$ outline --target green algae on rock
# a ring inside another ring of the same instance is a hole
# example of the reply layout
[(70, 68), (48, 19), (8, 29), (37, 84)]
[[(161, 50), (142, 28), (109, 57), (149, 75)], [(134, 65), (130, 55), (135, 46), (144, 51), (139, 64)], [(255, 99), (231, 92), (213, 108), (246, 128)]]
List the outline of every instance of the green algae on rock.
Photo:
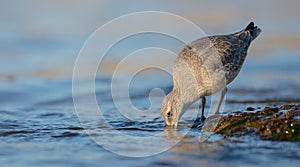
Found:
[(236, 136), (250, 134), (254, 134), (258, 135), (263, 139), (267, 140), (288, 141), (300, 141), (300, 105), (291, 105), (287, 104), (280, 107), (266, 107), (262, 110), (255, 113), (253, 112), (236, 112), (220, 119), (220, 122), (214, 132), (222, 134), (226, 136)]

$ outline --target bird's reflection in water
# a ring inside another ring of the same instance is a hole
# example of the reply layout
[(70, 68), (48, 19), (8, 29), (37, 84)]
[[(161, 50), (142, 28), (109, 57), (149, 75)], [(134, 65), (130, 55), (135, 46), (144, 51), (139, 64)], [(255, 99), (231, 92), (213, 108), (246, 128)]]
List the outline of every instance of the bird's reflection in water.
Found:
[(217, 125), (218, 120), (222, 117), (219, 115), (215, 115), (208, 118), (205, 123), (197, 122), (197, 120), (192, 124), (185, 122), (181, 122), (176, 128), (171, 126), (164, 126), (165, 141), (172, 142), (176, 143), (174, 147), (170, 150), (173, 152), (190, 154), (194, 154), (196, 153), (200, 155), (210, 153), (223, 147), (223, 145), (227, 140), (214, 133), (213, 132)]

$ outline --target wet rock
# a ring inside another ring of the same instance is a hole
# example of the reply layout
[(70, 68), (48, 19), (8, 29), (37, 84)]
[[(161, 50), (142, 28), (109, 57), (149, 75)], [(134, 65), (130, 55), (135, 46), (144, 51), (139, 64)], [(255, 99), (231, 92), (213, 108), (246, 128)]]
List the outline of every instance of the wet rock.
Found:
[(286, 104), (284, 105), (283, 105), (279, 108), (282, 110), (288, 110), (292, 108), (292, 105)]
[(288, 141), (300, 141), (300, 120), (296, 118), (300, 117), (300, 107), (296, 105), (292, 105), (288, 104), (289, 105), (285, 105), (278, 107), (266, 107), (262, 110), (255, 113), (249, 112), (236, 112), (225, 117), (221, 118), (215, 132), (228, 136), (242, 135), (253, 134), (259, 135), (263, 139), (267, 140)]

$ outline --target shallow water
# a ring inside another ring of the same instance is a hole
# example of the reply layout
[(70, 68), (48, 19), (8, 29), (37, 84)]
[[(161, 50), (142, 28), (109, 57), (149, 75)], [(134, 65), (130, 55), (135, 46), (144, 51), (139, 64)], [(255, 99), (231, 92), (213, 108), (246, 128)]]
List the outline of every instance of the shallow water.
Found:
[[(250, 48), (248, 57), (239, 75), (229, 88), (223, 111), (223, 115), (235, 111), (246, 111), (247, 107), (253, 107), (256, 111), (266, 106), (277, 106), (287, 103), (300, 103), (300, 45), (298, 1), (280, 2), (273, 2), (235, 3), (236, 7), (230, 3), (193, 1), (188, 4), (182, 2), (157, 4), (136, 2), (129, 7), (124, 8), (125, 4), (121, 2), (113, 4), (107, 1), (96, 1), (90, 4), (81, 2), (44, 3), (29, 1), (25, 3), (9, 1), (0, 3), (1, 28), (0, 37), (0, 162), (1, 166), (146, 166), (297, 166), (300, 162), (300, 142), (288, 142), (265, 141), (254, 135), (237, 137), (229, 137), (213, 134), (204, 142), (198, 142), (204, 135), (198, 127), (200, 122), (194, 123), (198, 109), (198, 103), (192, 106), (189, 112), (185, 114), (177, 129), (167, 128), (160, 116), (160, 105), (164, 95), (172, 89), (172, 77), (165, 72), (157, 70), (141, 71), (134, 76), (128, 85), (123, 81), (130, 77), (128, 73), (137, 62), (127, 63), (121, 71), (121, 77), (116, 78), (114, 96), (111, 93), (111, 77), (117, 63), (133, 51), (146, 47), (160, 47), (169, 49), (176, 53), (180, 52), (182, 44), (172, 38), (152, 33), (133, 36), (122, 41), (108, 52), (95, 80), (95, 98), (101, 110), (95, 109), (92, 103), (94, 96), (89, 93), (90, 85), (88, 76), (94, 74), (91, 66), (98, 62), (94, 60), (87, 60), (87, 64), (82, 70), (82, 77), (77, 82), (79, 86), (74, 97), (81, 103), (76, 105), (81, 112), (75, 111), (72, 93), (72, 72), (76, 57), (84, 42), (93, 31), (109, 20), (127, 13), (146, 10), (158, 10), (175, 13), (187, 18), (199, 25), (207, 34), (224, 33), (238, 30), (253, 19), (264, 31)], [(140, 59), (137, 64), (145, 64), (158, 61), (170, 67), (172, 61), (168, 58), (162, 57), (158, 59)], [(178, 25), (172, 31), (190, 35), (182, 26)], [(136, 158), (121, 156), (115, 153), (139, 156), (154, 154), (148, 157)], [(111, 29), (112, 33), (104, 38), (104, 42), (121, 29)], [(213, 104), (209, 96), (206, 108), (206, 115)], [(103, 45), (94, 46), (95, 50)], [(140, 140), (143, 136), (146, 140)], [(172, 148), (166, 149), (175, 144)], [(257, 11), (253, 12), (254, 7)]]
[[(5, 166), (27, 166), (46, 165), (78, 166), (87, 165), (96, 166), (100, 164), (105, 165), (119, 166), (121, 164), (125, 166), (139, 165), (168, 166), (172, 165), (179, 166), (183, 165), (226, 166), (230, 165), (239, 166), (264, 166), (270, 164), (281, 166), (287, 163), (291, 166), (297, 166), (300, 158), (300, 144), (296, 142), (282, 142), (264, 141), (255, 136), (248, 136), (225, 138), (219, 135), (212, 135), (206, 142), (199, 142), (199, 129), (193, 126), (194, 117), (188, 112), (177, 130), (167, 128), (158, 113), (160, 106), (155, 106), (157, 112), (150, 113), (155, 119), (148, 121), (146, 117), (138, 120), (129, 120), (120, 115), (111, 103), (109, 92), (103, 91), (103, 87), (108, 86), (107, 78), (98, 78), (95, 85), (102, 85), (96, 91), (97, 98), (100, 103), (105, 103), (101, 110), (110, 125), (120, 132), (132, 136), (149, 136), (164, 132), (164, 137), (159, 139), (160, 143), (156, 142), (148, 143), (134, 143), (134, 150), (130, 150), (129, 144), (135, 141), (123, 141), (115, 142), (118, 136), (111, 136), (114, 140), (109, 140), (111, 132), (105, 123), (95, 120), (94, 115), (88, 115), (88, 121), (89, 129), (93, 137), (100, 135), (100, 139), (108, 139), (101, 142), (104, 146), (114, 141), (113, 146), (118, 149), (125, 149), (128, 155), (134, 154), (143, 149), (159, 147), (164, 143), (161, 139), (171, 141), (178, 137), (183, 138), (176, 146), (164, 152), (145, 158), (132, 158), (120, 156), (105, 150), (89, 137), (83, 127), (79, 122), (74, 108), (70, 90), (64, 92), (64, 88), (72, 86), (69, 80), (56, 80), (48, 81), (46, 86), (44, 80), (36, 80), (32, 83), (27, 80), (19, 80), (3, 84), (2, 88), (8, 88), (13, 84), (27, 86), (26, 91), (18, 91), (21, 96), (32, 98), (23, 98), (17, 106), (15, 102), (20, 96), (12, 96), (9, 102), (2, 103), (1, 118), (0, 146), (1, 150), (0, 161)], [(249, 104), (241, 103), (242, 98), (238, 98), (242, 92), (248, 92), (242, 88), (234, 88), (228, 93), (227, 101), (232, 101), (225, 104), (224, 113), (240, 110), (245, 111), (247, 106), (260, 107), (278, 104), (270, 102)], [(150, 81), (148, 85), (144, 84), (144, 89), (132, 89), (133, 102), (139, 106), (149, 107), (149, 98), (147, 90), (152, 88)], [(255, 100), (264, 100), (263, 92), (258, 91), (244, 97), (245, 100), (252, 100), (253, 96), (261, 98)], [(274, 94), (285, 99), (285, 94), (275, 90)], [(192, 128), (186, 136), (181, 135), (186, 131), (186, 128)], [(143, 78), (150, 79), (158, 76), (153, 74)], [(83, 91), (81, 98), (90, 99)], [(6, 94), (13, 94), (12, 90), (7, 90)], [(191, 110), (197, 110), (196, 104)], [(168, 86), (162, 90), (169, 91)], [(85, 109), (89, 111), (88, 102)], [(235, 104), (234, 99), (240, 102)], [(162, 97), (154, 96), (153, 99)], [(294, 98), (299, 100), (299, 96)], [(59, 91), (53, 90), (62, 89)]]

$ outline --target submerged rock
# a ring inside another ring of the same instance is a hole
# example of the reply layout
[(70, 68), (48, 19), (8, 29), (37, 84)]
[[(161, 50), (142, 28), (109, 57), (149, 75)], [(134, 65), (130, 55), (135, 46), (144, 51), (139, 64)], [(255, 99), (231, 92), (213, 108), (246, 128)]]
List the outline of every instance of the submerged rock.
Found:
[(236, 112), (220, 119), (219, 123), (216, 128), (214, 132), (229, 136), (243, 135), (250, 134), (255, 134), (259, 135), (263, 139), (267, 140), (290, 141), (300, 141), (300, 105), (284, 105), (280, 107), (266, 107), (262, 110), (255, 113), (251, 112)]

